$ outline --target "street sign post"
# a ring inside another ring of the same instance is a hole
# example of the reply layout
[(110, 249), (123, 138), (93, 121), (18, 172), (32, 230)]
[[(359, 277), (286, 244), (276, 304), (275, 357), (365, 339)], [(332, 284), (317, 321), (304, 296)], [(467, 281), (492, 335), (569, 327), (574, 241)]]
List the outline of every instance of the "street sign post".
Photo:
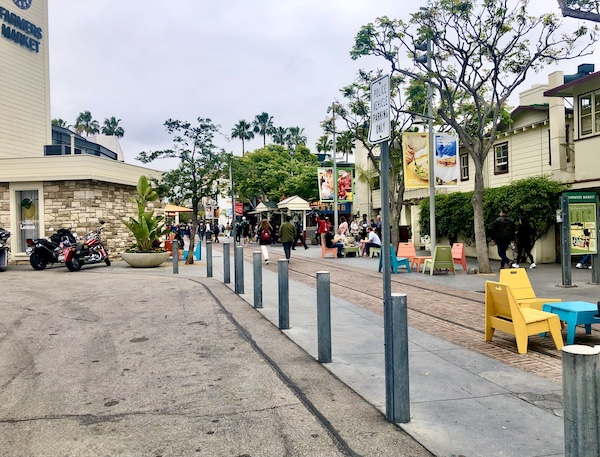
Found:
[(389, 140), (390, 136), (390, 79), (389, 75), (385, 75), (372, 82), (370, 91), (371, 105), (371, 119), (369, 131), (369, 142), (375, 144)]

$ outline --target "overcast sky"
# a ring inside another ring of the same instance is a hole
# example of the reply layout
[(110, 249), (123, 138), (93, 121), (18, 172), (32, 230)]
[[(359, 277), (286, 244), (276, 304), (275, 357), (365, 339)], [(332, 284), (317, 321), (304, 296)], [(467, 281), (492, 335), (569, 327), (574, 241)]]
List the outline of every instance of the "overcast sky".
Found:
[[(300, 126), (308, 138), (307, 146), (316, 153), (314, 145), (321, 133), (319, 122), (327, 116), (326, 110), (333, 100), (339, 98), (339, 89), (353, 81), (359, 68), (373, 69), (386, 63), (372, 59), (350, 60), (349, 53), (359, 28), (383, 15), (404, 20), (425, 1), (369, 0), (49, 0), (51, 115), (73, 124), (78, 113), (86, 109), (102, 124), (105, 118), (114, 116), (121, 120), (126, 135), (121, 140), (126, 162), (135, 163), (134, 158), (139, 152), (168, 148), (172, 143), (162, 124), (169, 118), (192, 121), (199, 117), (210, 117), (228, 137), (234, 125), (241, 119), (251, 122), (257, 114), (266, 111), (273, 117), (275, 126)], [(241, 141), (235, 138), (228, 142), (220, 137), (217, 145), (241, 155)], [(262, 147), (262, 139), (257, 138), (246, 145), (246, 151)], [(560, 68), (569, 73), (571, 63), (563, 63)], [(151, 167), (161, 169), (169, 168), (156, 162)]]

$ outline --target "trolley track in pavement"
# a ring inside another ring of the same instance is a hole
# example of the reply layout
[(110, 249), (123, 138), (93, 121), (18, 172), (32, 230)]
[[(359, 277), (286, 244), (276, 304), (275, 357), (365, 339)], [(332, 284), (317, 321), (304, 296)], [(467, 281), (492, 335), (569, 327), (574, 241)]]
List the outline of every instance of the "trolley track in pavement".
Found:
[[(409, 275), (399, 274), (392, 275), (391, 282), (392, 293), (402, 293), (407, 295), (408, 313), (408, 321), (410, 326), (468, 349), (554, 381), (560, 384), (562, 375), (561, 354), (554, 346), (552, 339), (535, 336), (529, 338), (528, 354), (518, 354), (514, 337), (497, 331), (491, 343), (484, 341), (484, 295), (480, 292), (467, 291), (411, 279)], [(375, 270), (359, 267), (330, 259), (296, 256), (292, 255), (289, 265), (289, 278), (312, 287), (316, 287), (316, 271), (329, 271), (331, 294), (377, 313), (383, 314), (382, 274)], [(271, 264), (262, 266), (276, 272), (277, 266), (276, 259), (283, 258), (279, 253), (271, 251)], [(600, 344), (599, 333), (594, 331), (592, 336), (596, 343)], [(249, 249), (244, 252), (244, 256), (251, 261), (252, 253)]]

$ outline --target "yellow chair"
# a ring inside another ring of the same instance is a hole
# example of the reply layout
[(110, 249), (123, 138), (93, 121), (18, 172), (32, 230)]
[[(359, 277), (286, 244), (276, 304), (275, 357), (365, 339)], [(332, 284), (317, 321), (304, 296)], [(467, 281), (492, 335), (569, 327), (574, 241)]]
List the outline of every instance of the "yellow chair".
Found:
[(426, 259), (423, 265), (422, 273), (424, 274), (429, 265), (430, 271), (430, 275), (433, 275), (435, 269), (442, 269), (451, 270), (453, 274), (455, 274), (454, 263), (452, 255), (452, 251), (450, 246), (436, 246), (434, 254), (431, 259)]
[(561, 299), (551, 298), (538, 298), (535, 293), (529, 280), (526, 269), (521, 268), (500, 269), (499, 282), (501, 283), (509, 285), (516, 301), (518, 305), (536, 309), (541, 311), (544, 303), (555, 302), (563, 301)]
[(522, 354), (527, 354), (528, 340), (529, 336), (546, 332), (550, 332), (557, 349), (561, 350), (563, 346), (560, 323), (558, 315), (526, 307), (519, 307), (509, 286), (498, 282), (486, 281), (485, 308), (485, 341), (492, 341), (495, 329), (514, 335), (515, 334), (518, 352)]

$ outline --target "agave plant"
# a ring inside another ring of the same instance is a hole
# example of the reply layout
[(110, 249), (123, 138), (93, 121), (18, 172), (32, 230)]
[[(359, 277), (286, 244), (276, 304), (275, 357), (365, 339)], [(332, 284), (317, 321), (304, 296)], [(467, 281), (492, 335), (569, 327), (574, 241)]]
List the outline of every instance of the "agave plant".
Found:
[(146, 212), (147, 203), (158, 200), (159, 196), (149, 182), (146, 176), (141, 175), (137, 184), (137, 196), (130, 199), (137, 204), (138, 210), (138, 216), (137, 220), (133, 218), (122, 221), (135, 237), (136, 241), (135, 245), (131, 248), (126, 252), (154, 252), (165, 251), (160, 247), (159, 237), (166, 232), (162, 216), (154, 216), (154, 210)]

